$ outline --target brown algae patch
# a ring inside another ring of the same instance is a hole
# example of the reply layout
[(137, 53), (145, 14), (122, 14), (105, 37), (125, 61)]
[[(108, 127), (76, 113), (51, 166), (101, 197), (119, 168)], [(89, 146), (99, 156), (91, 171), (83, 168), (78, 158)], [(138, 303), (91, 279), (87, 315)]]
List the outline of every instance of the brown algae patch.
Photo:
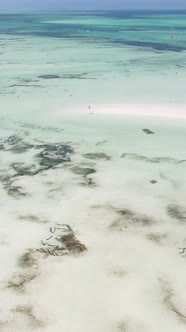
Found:
[(28, 194), (24, 192), (24, 191), (22, 187), (15, 184), (14, 182), (14, 178), (10, 178), (12, 177), (8, 175), (1, 175), (0, 178), (0, 182), (2, 182), (4, 190), (5, 190), (8, 195), (15, 199), (19, 199), (28, 196)]
[(16, 273), (15, 273), (9, 281), (7, 287), (19, 293), (21, 293), (25, 292), (25, 288), (27, 284), (36, 278), (38, 274), (38, 267), (37, 260), (34, 256), (34, 251), (30, 249), (24, 253), (24, 254), (19, 257), (17, 261), (17, 265), (20, 269), (21, 270)]
[(37, 274), (35, 271), (30, 271), (28, 272), (15, 274), (9, 281), (7, 287), (19, 293), (23, 293), (25, 292), (25, 288), (27, 284), (36, 278)]
[(21, 186), (17, 186), (13, 185), (10, 183), (11, 184), (7, 184), (7, 185), (3, 187), (6, 189), (8, 195), (16, 199), (18, 199), (28, 196), (28, 194), (24, 192), (22, 187)]
[(172, 204), (167, 207), (167, 212), (170, 217), (177, 220), (181, 222), (186, 222), (186, 209), (185, 209), (182, 207), (176, 204)]
[(119, 268), (115, 267), (117, 268), (112, 269), (109, 274), (109, 275), (114, 277), (121, 278), (125, 277), (129, 274), (128, 273), (127, 271), (123, 269), (118, 267)]
[(80, 253), (85, 251), (86, 250), (87, 250), (85, 246), (86, 245), (81, 244), (78, 239), (73, 235), (75, 234), (70, 234), (62, 237), (64, 238), (62, 239), (65, 246), (68, 251), (69, 252), (76, 253)]
[(173, 312), (176, 316), (177, 319), (183, 323), (185, 323), (186, 325), (186, 312), (184, 313), (183, 314), (182, 310), (175, 305), (174, 300), (175, 292), (171, 287), (168, 282), (164, 280), (160, 280), (163, 290), (164, 297), (163, 298), (163, 302), (169, 310)]
[(34, 215), (30, 214), (31, 215), (23, 215), (19, 216), (19, 220), (24, 221), (24, 220), (27, 221), (39, 223), (48, 223), (48, 220), (42, 219)]
[(100, 141), (96, 143), (97, 146), (101, 146), (106, 144), (107, 143), (109, 142), (106, 140), (102, 140), (104, 141)]
[(87, 250), (86, 246), (79, 241), (76, 237), (75, 234), (69, 225), (63, 224), (56, 224), (52, 227), (50, 227), (50, 234), (48, 238), (44, 241), (42, 241), (42, 245), (44, 245), (40, 248), (36, 250), (46, 256), (46, 257), (51, 256), (61, 256), (69, 254), (78, 254), (82, 253)]
[(119, 322), (116, 326), (116, 331), (119, 332), (127, 332), (127, 324), (124, 322)]
[(45, 326), (44, 322), (39, 319), (35, 316), (34, 311), (32, 306), (28, 305), (22, 306), (24, 305), (19, 305), (12, 309), (12, 311), (15, 316), (15, 321), (18, 316), (21, 316), (22, 319), (26, 319), (28, 327), (37, 328), (41, 328)]
[(161, 245), (163, 240), (165, 240), (168, 236), (167, 234), (151, 233), (147, 235), (148, 240), (149, 240), (157, 244)]
[(156, 164), (164, 162), (169, 163), (175, 164), (186, 163), (186, 160), (179, 160), (169, 157), (146, 157), (146, 156), (133, 153), (123, 153), (121, 157), (129, 160), (135, 160), (147, 162), (151, 163), (155, 163)]
[(36, 169), (36, 165), (33, 164), (29, 165), (25, 164), (22, 162), (15, 162), (11, 164), (10, 167), (16, 172), (15, 176), (19, 176), (32, 175)]
[(37, 260), (33, 257), (33, 251), (29, 250), (25, 253), (20, 257), (19, 256), (18, 262), (18, 266), (21, 268), (30, 268), (34, 266), (38, 266), (35, 264), (37, 264)]
[(118, 218), (112, 223), (110, 227), (115, 230), (122, 231), (124, 226), (126, 229), (128, 225), (131, 224), (138, 224), (142, 225), (147, 226), (151, 225), (154, 221), (152, 219), (145, 215), (137, 214), (132, 211), (127, 209), (122, 209), (124, 210), (116, 210), (117, 214), (119, 214), (120, 218)]
[(16, 135), (10, 135), (4, 142), (4, 149), (8, 151), (10, 151), (16, 153), (24, 153), (28, 151), (28, 150), (33, 148), (34, 146), (28, 143), (24, 142), (22, 138), (20, 136)]

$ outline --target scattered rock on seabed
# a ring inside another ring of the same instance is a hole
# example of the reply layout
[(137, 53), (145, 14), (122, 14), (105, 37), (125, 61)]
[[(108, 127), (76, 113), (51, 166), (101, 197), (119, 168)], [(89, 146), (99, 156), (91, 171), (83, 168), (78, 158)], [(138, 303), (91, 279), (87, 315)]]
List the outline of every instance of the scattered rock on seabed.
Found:
[(75, 174), (84, 176), (86, 178), (87, 176), (96, 172), (95, 170), (91, 168), (87, 168), (78, 166), (75, 166), (71, 168), (71, 171)]
[(143, 132), (144, 132), (148, 135), (153, 134), (155, 133), (150, 130), (146, 128), (141, 130), (143, 130)]
[(40, 79), (57, 79), (61, 78), (61, 76), (53, 74), (44, 74), (46, 75), (41, 75), (37, 77)]
[(42, 241), (42, 247), (38, 249), (37, 250), (37, 251), (46, 255), (47, 256), (62, 256), (68, 254), (78, 254), (83, 252), (87, 250), (87, 249), (84, 244), (80, 243), (80, 242), (76, 237), (73, 231), (69, 225), (56, 223), (53, 227), (50, 228), (50, 235), (46, 240)]
[(156, 184), (158, 182), (155, 180), (151, 180), (150, 183), (152, 184)]
[(83, 155), (85, 158), (94, 160), (95, 159), (99, 159), (110, 160), (111, 158), (111, 157), (104, 153), (85, 153), (87, 154), (83, 154)]

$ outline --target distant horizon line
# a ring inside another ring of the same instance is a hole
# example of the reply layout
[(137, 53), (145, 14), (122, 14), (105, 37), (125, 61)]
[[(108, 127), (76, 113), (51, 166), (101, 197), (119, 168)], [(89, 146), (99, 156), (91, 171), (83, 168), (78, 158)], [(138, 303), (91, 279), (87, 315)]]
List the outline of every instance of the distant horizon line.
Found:
[(178, 8), (176, 9), (80, 9), (82, 10), (74, 9), (61, 9), (43, 10), (0, 10), (0, 14), (10, 14), (33, 13), (43, 13), (69, 12), (95, 12), (93, 13), (100, 12), (177, 12), (181, 13), (182, 12), (186, 12), (186, 8), (182, 9)]

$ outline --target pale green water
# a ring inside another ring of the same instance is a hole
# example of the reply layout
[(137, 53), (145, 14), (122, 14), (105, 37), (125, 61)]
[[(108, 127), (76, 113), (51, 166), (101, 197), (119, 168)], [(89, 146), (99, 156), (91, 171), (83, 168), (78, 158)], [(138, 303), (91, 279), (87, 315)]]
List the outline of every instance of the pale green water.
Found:
[[(64, 14), (0, 15), (0, 44), (1, 48), (0, 57), (1, 74), (0, 81), (0, 92), (1, 114), (17, 118), (35, 119), (35, 114), (39, 118), (44, 118), (47, 112), (51, 113), (57, 109), (67, 109), (79, 105), (110, 104), (131, 103), (184, 104), (186, 100), (185, 88), (186, 82), (186, 47), (185, 43), (186, 37), (186, 14), (174, 13), (122, 13), (114, 13), (77, 14), (70, 13)], [(60, 78), (49, 77), (45, 80), (41, 75), (58, 75)], [(171, 35), (176, 35), (176, 39), (171, 39)]]

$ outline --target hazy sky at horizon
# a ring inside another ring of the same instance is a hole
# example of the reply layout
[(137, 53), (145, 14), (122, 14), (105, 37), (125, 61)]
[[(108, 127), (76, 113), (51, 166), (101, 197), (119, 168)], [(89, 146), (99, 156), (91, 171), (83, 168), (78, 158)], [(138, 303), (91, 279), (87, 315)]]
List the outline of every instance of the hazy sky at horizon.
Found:
[(0, 0), (0, 10), (6, 11), (32, 10), (75, 10), (79, 9), (80, 10), (87, 9), (94, 10), (99, 9), (97, 10), (122, 9), (181, 9), (186, 9), (186, 0)]

